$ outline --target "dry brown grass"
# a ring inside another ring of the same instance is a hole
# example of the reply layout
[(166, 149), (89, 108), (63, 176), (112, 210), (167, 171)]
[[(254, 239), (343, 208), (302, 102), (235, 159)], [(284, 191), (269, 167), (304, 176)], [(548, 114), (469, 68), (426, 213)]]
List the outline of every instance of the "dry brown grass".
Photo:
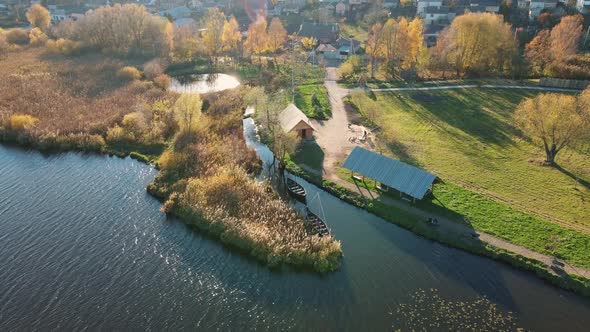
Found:
[(0, 60), (0, 127), (14, 114), (25, 114), (40, 119), (31, 135), (38, 136), (48, 134), (63, 135), (83, 133), (105, 135), (108, 128), (122, 119), (125, 114), (132, 112), (135, 106), (142, 103), (148, 103), (167, 97), (167, 93), (147, 82), (135, 82), (126, 84), (117, 79), (116, 72), (129, 63), (114, 59), (109, 59), (99, 55), (89, 55), (73, 58), (65, 58), (61, 56), (49, 56), (41, 49), (26, 48), (9, 54)]

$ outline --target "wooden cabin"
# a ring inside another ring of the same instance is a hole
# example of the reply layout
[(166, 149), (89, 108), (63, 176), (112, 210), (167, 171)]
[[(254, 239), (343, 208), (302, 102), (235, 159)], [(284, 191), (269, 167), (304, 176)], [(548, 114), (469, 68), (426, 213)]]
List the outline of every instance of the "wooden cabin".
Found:
[(309, 140), (313, 139), (313, 135), (314, 129), (310, 121), (306, 115), (298, 108), (293, 104), (289, 104), (279, 115), (279, 119), (282, 129), (287, 133), (295, 131), (300, 138)]

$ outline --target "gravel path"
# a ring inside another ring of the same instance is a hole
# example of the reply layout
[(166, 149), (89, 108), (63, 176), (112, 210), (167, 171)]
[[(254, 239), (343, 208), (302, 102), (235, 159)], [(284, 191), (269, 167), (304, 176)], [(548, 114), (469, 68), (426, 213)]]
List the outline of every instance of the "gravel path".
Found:
[(325, 178), (333, 179), (337, 176), (334, 172), (336, 163), (343, 160), (356, 145), (349, 140), (349, 120), (345, 110), (343, 99), (348, 95), (349, 90), (341, 87), (336, 83), (337, 73), (336, 68), (331, 67), (327, 69), (327, 76), (324, 84), (327, 89), (332, 109), (332, 117), (328, 120), (312, 120), (312, 124), (316, 130), (314, 134), (316, 142), (322, 149), (324, 153), (323, 172)]
[(510, 85), (506, 85), (484, 84), (482, 85), (471, 84), (467, 85), (450, 85), (444, 86), (422, 87), (412, 87), (390, 88), (382, 88), (370, 89), (371, 91), (376, 92), (399, 91), (417, 91), (440, 90), (456, 89), (477, 88), (482, 88), (505, 89), (521, 89), (534, 90), (554, 92), (578, 92), (583, 91), (578, 89), (556, 88), (548, 87), (532, 86)]

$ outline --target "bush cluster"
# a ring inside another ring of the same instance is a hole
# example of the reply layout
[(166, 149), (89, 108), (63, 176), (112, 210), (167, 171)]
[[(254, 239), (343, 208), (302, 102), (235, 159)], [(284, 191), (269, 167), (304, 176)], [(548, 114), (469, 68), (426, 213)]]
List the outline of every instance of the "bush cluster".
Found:
[(46, 45), (47, 51), (51, 54), (60, 54), (66, 56), (70, 56), (79, 54), (81, 50), (81, 46), (79, 42), (67, 39), (61, 38), (57, 40), (47, 40)]
[(117, 72), (117, 77), (122, 80), (125, 81), (130, 81), (139, 80), (142, 76), (140, 71), (136, 68), (131, 66), (126, 66), (122, 68)]

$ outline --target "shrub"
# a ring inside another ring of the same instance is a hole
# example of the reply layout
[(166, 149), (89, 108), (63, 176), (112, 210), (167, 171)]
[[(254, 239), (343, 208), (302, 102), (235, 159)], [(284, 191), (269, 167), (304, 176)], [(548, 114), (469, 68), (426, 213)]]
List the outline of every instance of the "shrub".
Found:
[(122, 123), (122, 127), (128, 132), (134, 136), (139, 137), (146, 128), (146, 120), (144, 115), (140, 112), (134, 112), (128, 114), (123, 117)]
[(170, 86), (171, 82), (171, 77), (165, 74), (161, 74), (154, 78), (153, 80), (156, 86), (165, 90), (166, 89)]
[(29, 44), (33, 46), (37, 46), (44, 45), (47, 41), (48, 37), (47, 36), (41, 29), (37, 28), (33, 28), (29, 33)]
[(35, 124), (40, 120), (30, 115), (18, 114), (14, 114), (16, 115), (11, 115), (9, 119), (9, 128), (16, 131), (21, 131), (35, 126)]
[(130, 137), (129, 133), (125, 131), (125, 129), (117, 125), (113, 127), (108, 129), (106, 139), (107, 142), (111, 144), (115, 144), (130, 141), (134, 137)]
[(117, 72), (117, 77), (122, 80), (127, 81), (132, 81), (137, 80), (141, 78), (141, 75), (140, 71), (136, 68), (131, 66), (127, 66), (122, 68)]
[(164, 71), (160, 63), (160, 59), (154, 59), (144, 64), (144, 73), (147, 79), (152, 80), (164, 73)]
[(6, 41), (11, 44), (24, 45), (28, 44), (29, 42), (29, 35), (25, 30), (21, 29), (12, 29), (5, 33)]
[(47, 51), (52, 54), (60, 54), (65, 56), (76, 55), (80, 53), (81, 48), (79, 43), (68, 39), (61, 38), (56, 41), (48, 40), (46, 44)]

